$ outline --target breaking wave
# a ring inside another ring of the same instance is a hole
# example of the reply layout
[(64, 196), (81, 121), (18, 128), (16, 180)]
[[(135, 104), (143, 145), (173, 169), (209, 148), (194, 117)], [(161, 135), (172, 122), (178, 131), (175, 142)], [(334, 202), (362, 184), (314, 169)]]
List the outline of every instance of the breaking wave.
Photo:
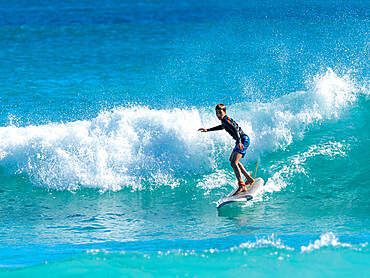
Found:
[[(91, 120), (23, 127), (11, 126), (0, 127), (0, 166), (13, 174), (25, 174), (35, 185), (58, 190), (75, 190), (81, 188), (91, 188), (116, 191), (126, 187), (134, 189), (141, 189), (147, 186), (167, 185), (173, 187), (179, 185), (185, 179), (194, 175), (201, 176), (200, 186), (210, 189), (213, 185), (213, 178), (222, 179), (218, 184), (227, 183), (232, 179), (232, 175), (225, 174), (225, 165), (233, 145), (232, 139), (225, 132), (203, 134), (196, 131), (200, 126), (208, 127), (219, 124), (213, 112), (213, 108), (158, 110), (140, 106), (133, 106), (101, 112), (97, 117)], [(347, 76), (339, 76), (329, 69), (326, 73), (311, 80), (307, 90), (289, 94), (268, 103), (255, 102), (251, 103), (241, 103), (228, 106), (228, 114), (234, 118), (251, 138), (252, 143), (245, 158), (248, 163), (259, 160), (261, 156), (279, 150), (284, 149), (295, 141), (302, 139), (309, 129), (319, 127), (324, 121), (336, 121), (345, 110), (357, 101), (359, 91), (355, 83)], [(295, 161), (314, 154), (343, 155), (343, 147), (340, 142), (332, 142), (325, 146), (314, 146), (304, 154), (292, 156), (290, 160)], [(270, 190), (277, 185), (282, 174), (294, 170), (294, 164), (288, 168), (280, 170), (268, 183)]]

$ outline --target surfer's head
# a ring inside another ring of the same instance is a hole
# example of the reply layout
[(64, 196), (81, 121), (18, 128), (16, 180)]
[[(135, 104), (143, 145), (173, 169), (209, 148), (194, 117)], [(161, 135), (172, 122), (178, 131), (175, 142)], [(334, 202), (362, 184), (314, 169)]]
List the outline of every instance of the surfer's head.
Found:
[(223, 118), (226, 114), (226, 106), (224, 104), (220, 103), (221, 104), (216, 105), (215, 111), (216, 109), (216, 115), (219, 120), (222, 120)]

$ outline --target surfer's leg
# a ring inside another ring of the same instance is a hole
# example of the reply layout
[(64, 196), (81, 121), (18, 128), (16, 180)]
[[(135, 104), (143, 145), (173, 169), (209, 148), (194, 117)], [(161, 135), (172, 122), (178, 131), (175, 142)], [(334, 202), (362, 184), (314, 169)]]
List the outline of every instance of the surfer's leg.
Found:
[(242, 179), (241, 174), (241, 170), (239, 167), (239, 161), (242, 157), (243, 156), (239, 153), (235, 152), (234, 151), (230, 157), (230, 159), (231, 165), (234, 170), (236, 177), (238, 181), (239, 186), (238, 190), (233, 194), (236, 195), (244, 191), (246, 191), (245, 186), (241, 185), (245, 182)]
[(251, 184), (255, 181), (254, 180), (249, 174), (241, 163), (239, 161), (238, 166), (240, 170), (246, 178), (247, 180), (247, 184)]
[(234, 152), (233, 152), (230, 158), (231, 165), (234, 170), (236, 177), (238, 181), (242, 181), (241, 172), (239, 166), (238, 168), (239, 161), (241, 157), (241, 154)]
[[(241, 177), (240, 173), (241, 173), (245, 176), (247, 180), (247, 184), (251, 184), (255, 181), (254, 180), (249, 174), (241, 163), (240, 160), (242, 157), (242, 155), (236, 152), (233, 152), (230, 157), (229, 159), (232, 164), (233, 159), (237, 159), (235, 157), (236, 154), (238, 154), (240, 155), (237, 160), (238, 161), (236, 165), (238, 166), (239, 170), (239, 174)], [(239, 181), (243, 180), (241, 178), (237, 180)], [(234, 170), (235, 171), (233, 164), (232, 166)], [(235, 173), (237, 177), (238, 178), (237, 174)]]

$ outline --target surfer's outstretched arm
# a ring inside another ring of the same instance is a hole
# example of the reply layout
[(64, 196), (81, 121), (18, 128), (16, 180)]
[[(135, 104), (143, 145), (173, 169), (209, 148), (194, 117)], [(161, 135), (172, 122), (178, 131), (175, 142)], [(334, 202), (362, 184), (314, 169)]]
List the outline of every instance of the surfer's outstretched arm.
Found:
[(211, 128), (205, 129), (207, 128), (199, 128), (198, 131), (204, 132), (215, 131), (224, 129), (222, 125), (218, 125), (220, 126), (216, 126)]

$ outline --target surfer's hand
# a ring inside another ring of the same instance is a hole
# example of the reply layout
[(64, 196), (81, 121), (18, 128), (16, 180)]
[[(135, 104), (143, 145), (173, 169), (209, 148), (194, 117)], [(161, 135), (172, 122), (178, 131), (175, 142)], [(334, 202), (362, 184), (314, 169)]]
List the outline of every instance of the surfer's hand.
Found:
[(207, 129), (203, 128), (199, 128), (201, 129), (198, 129), (198, 131), (205, 132), (207, 132)]
[(238, 148), (238, 149), (243, 150), (244, 149), (244, 145), (240, 142), (239, 141)]

